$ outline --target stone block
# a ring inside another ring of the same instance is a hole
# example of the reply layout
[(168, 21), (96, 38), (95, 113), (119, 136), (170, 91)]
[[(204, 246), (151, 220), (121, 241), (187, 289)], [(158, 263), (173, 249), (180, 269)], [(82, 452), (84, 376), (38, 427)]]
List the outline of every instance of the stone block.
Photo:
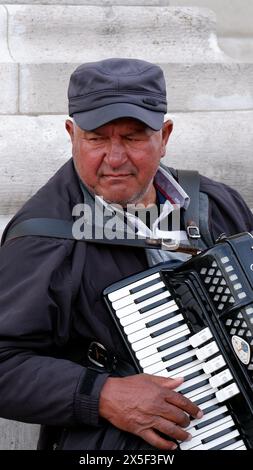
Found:
[(0, 167), (0, 216), (6, 216), (15, 213), (32, 194), (51, 177), (54, 172), (71, 156), (71, 150), (68, 137), (64, 127), (64, 116), (45, 116), (39, 117), (17, 116), (0, 116), (0, 126), (1, 130), (0, 149), (1, 158)]
[(7, 10), (5, 5), (0, 5), (0, 61), (4, 63), (13, 61), (13, 58), (11, 57), (8, 45), (8, 17)]
[(253, 36), (252, 26), (253, 8), (253, 4), (252, 0), (176, 0), (169, 0), (169, 4), (172, 6), (191, 6), (206, 7), (211, 9), (216, 13), (217, 21), (217, 33), (222, 36), (225, 35), (231, 36), (235, 35), (240, 36)]
[[(168, 0), (62, 0), (61, 3), (63, 5), (92, 5), (97, 6), (120, 5), (143, 6), (166, 6), (171, 2)], [(29, 4), (34, 5), (38, 4), (49, 5), (59, 4), (59, 0), (43, 0), (0, 0), (0, 4), (2, 3), (15, 4)]]
[(0, 450), (36, 450), (37, 442), (39, 434), (39, 425), (32, 425), (4, 419), (0, 419)]
[(251, 209), (253, 209), (253, 176), (252, 172), (253, 158), (252, 150), (253, 146), (253, 111), (230, 111), (225, 112), (211, 112), (181, 113), (173, 114), (169, 116), (174, 122), (174, 130), (168, 145), (166, 157), (164, 161), (168, 164), (177, 168), (196, 169), (207, 176), (216, 180), (227, 184), (238, 190), (243, 196)]
[(30, 63), (36, 62), (55, 63), (56, 57), (58, 62), (79, 62), (96, 60), (110, 56), (137, 57), (148, 60), (165, 63), (172, 62), (196, 63), (201, 62), (218, 62), (226, 60), (224, 55), (218, 47), (215, 31), (215, 16), (209, 9), (185, 8), (141, 6), (93, 6), (7, 5), (9, 16), (9, 47), (12, 55), (17, 62)]
[(253, 32), (251, 37), (220, 37), (219, 42), (221, 49), (229, 56), (237, 61), (248, 63), (253, 62)]
[(253, 29), (252, 25), (253, 9), (253, 4), (252, 0), (193, 0), (170, 0), (170, 5), (179, 6), (190, 6), (194, 3), (195, 6), (203, 7), (207, 7), (213, 10), (216, 14), (218, 42), (220, 47), (225, 53), (225, 54), (238, 61), (249, 62), (253, 62)]
[(253, 109), (253, 64), (219, 63), (203, 64), (164, 64), (163, 67), (167, 84), (168, 98), (168, 109), (172, 111), (180, 111), (184, 112), (199, 111), (245, 110)]
[(18, 112), (18, 65), (10, 62), (4, 63), (0, 62), (0, 81), (1, 85), (0, 102), (0, 114), (13, 114)]
[[(168, 110), (173, 111), (191, 111), (247, 109), (253, 109), (253, 64), (218, 63), (186, 64), (171, 63), (169, 64), (160, 64), (164, 71), (167, 84), (168, 100)], [(21, 64), (20, 69), (20, 113), (27, 114), (68, 113), (67, 90), (70, 74), (80, 64), (59, 64)]]
[(67, 114), (68, 112), (68, 107), (67, 92), (69, 79), (72, 72), (79, 64), (60, 63), (49, 63), (47, 64), (42, 63), (38, 64), (20, 64), (20, 112), (23, 114), (60, 114), (58, 113)]

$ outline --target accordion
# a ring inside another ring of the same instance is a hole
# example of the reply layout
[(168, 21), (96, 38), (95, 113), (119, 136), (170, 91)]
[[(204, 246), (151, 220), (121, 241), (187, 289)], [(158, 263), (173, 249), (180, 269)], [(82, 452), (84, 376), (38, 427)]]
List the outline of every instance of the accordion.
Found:
[(175, 269), (169, 269), (169, 263), (165, 263), (115, 283), (103, 291), (105, 301), (136, 367), (136, 371), (171, 378), (178, 376), (184, 377), (184, 383), (176, 390), (192, 400), (205, 412), (202, 420), (192, 420), (187, 430), (192, 434), (192, 440), (180, 444), (180, 450), (243, 450), (253, 448), (253, 276), (253, 236), (247, 232), (235, 236), (223, 239), (211, 248), (199, 254)]

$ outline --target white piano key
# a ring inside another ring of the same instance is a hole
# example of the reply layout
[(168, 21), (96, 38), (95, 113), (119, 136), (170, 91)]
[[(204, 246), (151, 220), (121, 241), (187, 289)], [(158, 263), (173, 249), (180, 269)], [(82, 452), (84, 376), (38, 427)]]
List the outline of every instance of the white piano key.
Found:
[[(214, 394), (219, 390), (215, 389), (213, 389), (210, 385), (210, 388), (209, 389), (204, 391), (200, 393), (191, 400), (194, 402), (195, 402), (201, 399), (205, 398)], [(210, 399), (211, 401), (211, 398)]]
[[(222, 442), (226, 439), (224, 435), (220, 438), (215, 439), (207, 444), (202, 444), (202, 440), (214, 435), (215, 434), (221, 431), (225, 430), (234, 425), (232, 418), (229, 418), (229, 420), (222, 424), (221, 424), (202, 433), (193, 437), (190, 441), (185, 441), (180, 444), (181, 451), (182, 450), (190, 450), (197, 447), (202, 445), (204, 450), (205, 449), (209, 448), (207, 446), (212, 447)], [(239, 434), (238, 430), (237, 433)], [(215, 442), (220, 441), (217, 443)]]
[(188, 340), (186, 340), (172, 347), (167, 348), (167, 349), (157, 353), (151, 356), (149, 356), (142, 360), (140, 360), (140, 364), (143, 368), (151, 365), (156, 363), (160, 361), (166, 356), (169, 354), (172, 354), (183, 349), (185, 347), (191, 346), (190, 345)]
[[(209, 433), (211, 434), (210, 435), (216, 434), (217, 430), (217, 426), (218, 427), (229, 422), (231, 426), (231, 420), (233, 421), (230, 415), (227, 416), (223, 417), (222, 417), (217, 421), (210, 424), (207, 424), (205, 428), (195, 429), (197, 428), (193, 427), (190, 429), (187, 428), (187, 431), (193, 436), (191, 437), (200, 436), (202, 439), (202, 437), (206, 432), (213, 431)], [(198, 420), (201, 421), (201, 420), (202, 419)]]
[(123, 297), (130, 295), (130, 291), (134, 288), (138, 287), (147, 282), (155, 280), (160, 280), (160, 273), (158, 272), (151, 275), (150, 275), (132, 283), (126, 286), (121, 288), (114, 292), (112, 292), (108, 295), (108, 299), (112, 302)]
[(184, 390), (199, 383), (209, 379), (210, 377), (211, 376), (206, 374), (202, 374), (197, 376), (192, 379), (188, 380), (187, 379), (183, 382), (184, 383), (177, 388), (177, 392), (182, 392), (180, 393), (184, 394)]
[(213, 341), (207, 345), (202, 347), (203, 348), (196, 349), (196, 354), (198, 358), (198, 359), (203, 361), (218, 352), (219, 350), (217, 343), (214, 341)]
[(194, 350), (191, 350), (181, 355), (169, 360), (170, 361), (161, 361), (157, 363), (147, 367), (143, 368), (143, 371), (148, 374), (154, 374), (159, 371), (167, 368), (184, 360), (195, 356), (195, 354)]
[(163, 288), (165, 288), (165, 285), (163, 281), (161, 281), (157, 283), (142, 290), (132, 294), (127, 295), (127, 296), (112, 302), (112, 307), (116, 310), (117, 310), (130, 304), (134, 303), (135, 300), (139, 299), (144, 295), (154, 292), (158, 289)]
[(166, 291), (164, 292), (159, 294), (155, 296), (137, 304), (132, 304), (117, 310), (116, 314), (118, 318), (121, 318), (132, 313), (140, 311), (142, 308), (147, 307), (152, 304), (159, 301), (170, 297), (169, 293), (170, 292)]
[(180, 325), (174, 329), (161, 334), (161, 335), (154, 337), (147, 337), (139, 341), (137, 341), (131, 344), (132, 349), (136, 352), (147, 348), (158, 343), (158, 341), (160, 341), (166, 338), (167, 339), (171, 338), (178, 333), (182, 331), (183, 331), (186, 326), (187, 325), (184, 324)]
[[(183, 365), (184, 369), (179, 372), (181, 373), (178, 373), (178, 369), (168, 372), (169, 376), (169, 377), (174, 378), (178, 376), (183, 377), (185, 377), (185, 380), (187, 380), (187, 376), (197, 371), (203, 371), (202, 364), (199, 360), (197, 360), (192, 363), (187, 364), (188, 368), (186, 368)], [(196, 365), (192, 365), (195, 364), (196, 362)], [(182, 369), (182, 367), (179, 368)]]
[(172, 325), (178, 322), (183, 320), (183, 318), (182, 314), (179, 314), (174, 317), (166, 320), (160, 323), (159, 324), (149, 328), (145, 328), (129, 335), (128, 336), (128, 340), (131, 344), (142, 339), (151, 335), (151, 333), (154, 333), (164, 328)]
[(243, 440), (240, 439), (233, 443), (228, 446), (224, 447), (223, 450), (247, 450), (247, 449), (243, 441)]
[(165, 338), (159, 341), (158, 342), (136, 352), (136, 356), (139, 361), (147, 357), (154, 355), (158, 353), (158, 348), (174, 340), (179, 339), (184, 336), (186, 336), (190, 335), (190, 331), (188, 327), (185, 325), (183, 325), (184, 329), (181, 329), (181, 331), (175, 335), (171, 336), (170, 334), (168, 338), (168, 333), (164, 334), (167, 336)]
[(193, 361), (177, 368), (172, 371), (169, 371), (166, 369), (157, 373), (153, 374), (156, 375), (171, 378), (182, 377), (187, 370), (195, 366), (200, 366), (201, 368), (201, 363), (199, 360), (195, 360)]
[(221, 389), (222, 390), (217, 391), (216, 396), (216, 397), (220, 403), (240, 393), (240, 391), (236, 384), (234, 382), (226, 387)]
[(214, 389), (209, 385), (211, 384), (207, 384), (203, 386), (190, 392), (184, 394), (184, 396), (188, 398), (193, 401), (195, 401), (199, 399), (199, 395), (200, 395), (205, 392), (209, 392), (211, 395), (214, 391)]
[(177, 311), (179, 307), (177, 305), (173, 300), (171, 300), (159, 306), (144, 313), (136, 312), (119, 319), (120, 323), (124, 327), (137, 321), (141, 319), (147, 318), (154, 314), (165, 311), (167, 310), (167, 314), (173, 311)]
[(229, 369), (226, 369), (221, 372), (211, 377), (209, 381), (212, 387), (218, 387), (225, 384), (226, 383), (233, 379), (233, 377)]
[(128, 335), (137, 331), (144, 328), (150, 329), (145, 325), (148, 323), (152, 321), (153, 320), (157, 320), (171, 313), (175, 312), (175, 316), (177, 314), (178, 310), (178, 308), (173, 306), (173, 307), (162, 310), (152, 314), (153, 315), (146, 316), (146, 318), (141, 318), (141, 314), (139, 314), (140, 318), (135, 322), (125, 326), (124, 329), (125, 334)]
[[(240, 435), (238, 430), (235, 429), (220, 437), (203, 445), (203, 450), (211, 450), (218, 445), (223, 444), (224, 444), (224, 447), (228, 441)], [(193, 450), (198, 450), (197, 448)], [(223, 450), (222, 448), (221, 450)]]
[(211, 360), (204, 363), (203, 364), (203, 369), (205, 372), (206, 373), (212, 373), (220, 369), (224, 366), (226, 365), (226, 363), (222, 355), (219, 355)]
[[(209, 421), (211, 419), (215, 417), (217, 417), (223, 413), (227, 412), (228, 410), (227, 406), (224, 405), (206, 414), (200, 419), (193, 419), (188, 427), (184, 429), (191, 433), (191, 429), (194, 428), (196, 432), (195, 426), (201, 423), (202, 424)], [(205, 429), (203, 426), (202, 431), (206, 430)]]
[(191, 345), (195, 348), (203, 344), (207, 341), (213, 337), (211, 330), (208, 327), (191, 336), (190, 341)]
[(216, 397), (214, 398), (213, 398), (199, 405), (198, 405), (201, 410), (205, 412), (205, 410), (214, 405), (220, 405)]

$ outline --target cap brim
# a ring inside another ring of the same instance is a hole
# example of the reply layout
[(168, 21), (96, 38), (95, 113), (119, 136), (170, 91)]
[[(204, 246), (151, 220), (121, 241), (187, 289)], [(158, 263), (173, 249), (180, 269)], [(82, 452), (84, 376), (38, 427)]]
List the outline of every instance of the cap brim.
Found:
[(113, 120), (121, 118), (133, 118), (138, 120), (142, 122), (151, 128), (155, 130), (161, 130), (164, 120), (164, 113), (160, 112), (155, 112), (132, 104), (126, 103), (115, 103), (99, 108), (91, 110), (85, 112), (77, 113), (73, 114), (73, 118), (79, 127), (84, 130), (90, 131), (102, 126)]

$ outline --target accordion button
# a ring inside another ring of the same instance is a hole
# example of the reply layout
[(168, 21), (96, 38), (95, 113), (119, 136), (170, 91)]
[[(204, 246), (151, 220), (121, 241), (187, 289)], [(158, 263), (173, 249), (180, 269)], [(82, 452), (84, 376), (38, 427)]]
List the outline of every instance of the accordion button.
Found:
[(242, 292), (238, 294), (238, 298), (241, 299), (245, 298), (246, 297), (246, 293), (244, 292)]
[(219, 402), (222, 402), (240, 393), (239, 389), (235, 383), (233, 383), (224, 388), (223, 388), (217, 392), (216, 393), (216, 397)]
[(222, 258), (221, 259), (222, 264), (227, 264), (225, 263), (229, 262), (229, 258), (227, 256)]
[(223, 356), (219, 355), (213, 359), (204, 363), (203, 363), (202, 367), (205, 373), (207, 374), (212, 373), (220, 369), (227, 364), (225, 362)]
[(215, 375), (209, 379), (209, 381), (212, 387), (214, 388), (218, 387), (217, 388), (233, 379), (231, 372), (230, 373), (229, 369), (225, 369), (225, 370)]
[(217, 344), (214, 340), (213, 342), (212, 342), (206, 346), (204, 346), (201, 348), (196, 350), (196, 355), (199, 360), (203, 360), (203, 361), (213, 355), (217, 352), (219, 351)]
[(210, 339), (211, 339), (213, 335), (212, 334), (209, 328), (207, 327), (189, 338), (189, 341), (193, 348), (195, 348), (206, 342)]

